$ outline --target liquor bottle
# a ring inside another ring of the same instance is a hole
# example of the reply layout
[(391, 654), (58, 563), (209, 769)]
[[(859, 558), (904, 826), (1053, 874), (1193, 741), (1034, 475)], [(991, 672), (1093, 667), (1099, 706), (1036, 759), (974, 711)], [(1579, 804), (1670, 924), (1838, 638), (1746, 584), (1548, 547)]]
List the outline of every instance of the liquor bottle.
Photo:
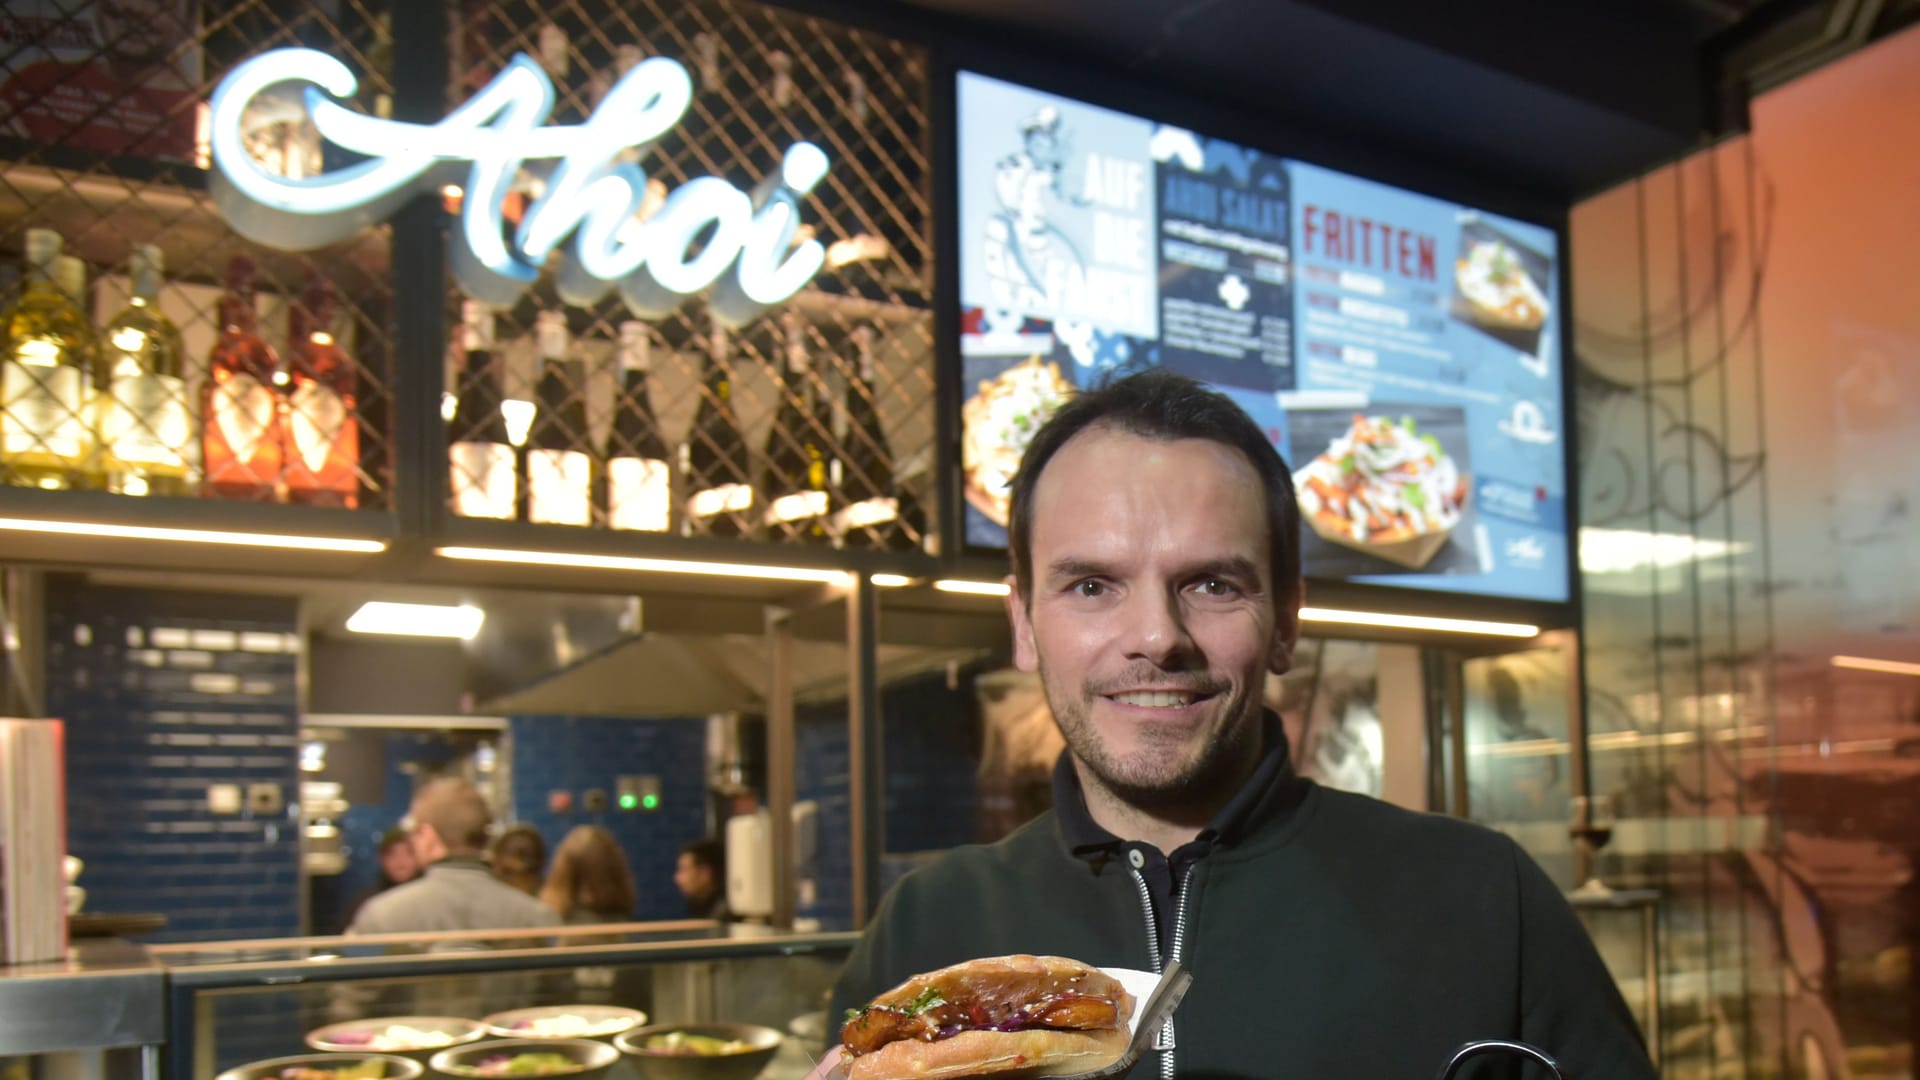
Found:
[(302, 294), (289, 311), (288, 385), (286, 407), (286, 484), (288, 501), (310, 505), (349, 508), (358, 507), (359, 423), (357, 413), (357, 366), (337, 340), (338, 305), (331, 281), (310, 273)]
[(50, 229), (28, 229), (26, 237), (26, 284), (5, 316), (0, 335), (0, 468), (11, 485), (56, 489), (84, 486), (92, 453), (89, 406), (91, 325), (83, 312), (55, 281), (55, 263), (63, 246), (60, 236)]
[(537, 315), (536, 332), (541, 362), (535, 397), (536, 410), (527, 443), (528, 520), (535, 523), (590, 526), (592, 506), (592, 459), (589, 451), (584, 396), (584, 363), (570, 357), (570, 343), (564, 312), (550, 309)]
[(103, 328), (100, 342), (104, 383), (98, 401), (97, 430), (108, 490), (131, 495), (187, 495), (193, 490), (198, 462), (198, 442), (186, 389), (184, 350), (179, 330), (159, 309), (158, 294), (164, 271), (161, 250), (152, 244), (135, 247), (130, 263), (131, 296), (127, 307)]
[(463, 302), (462, 341), (464, 359), (455, 412), (450, 424), (449, 454), (450, 464), (449, 489), (453, 511), (460, 516), (513, 519), (517, 511), (516, 449), (509, 436), (503, 410), (503, 397), (495, 350), (495, 322), (493, 312), (479, 301)]
[(729, 331), (715, 320), (709, 329), (707, 354), (703, 364), (702, 387), (687, 441), (683, 446), (682, 462), (687, 478), (688, 503), (683, 529), (689, 533), (735, 537), (745, 535), (739, 515), (752, 511), (754, 495), (750, 480), (749, 453), (734, 406)]
[(614, 414), (606, 453), (607, 519), (611, 528), (665, 533), (671, 524), (670, 458), (650, 398), (648, 384), (651, 344), (647, 324), (628, 320), (620, 325), (619, 361), (622, 383)]
[(286, 378), (275, 350), (259, 335), (254, 304), (255, 272), (251, 259), (236, 255), (228, 263), (225, 292), (217, 305), (221, 331), (209, 358), (209, 376), (202, 393), (202, 452), (205, 493), (213, 497), (268, 501), (283, 495), (283, 434), (280, 387)]
[(764, 523), (773, 539), (792, 537), (813, 542), (828, 541), (827, 517), (831, 504), (828, 490), (831, 422), (819, 416), (824, 396), (818, 393), (800, 320), (791, 310), (781, 316), (787, 366), (780, 386), (780, 400), (767, 438), (762, 488), (765, 504)]
[(87, 375), (83, 404), (85, 454), (80, 474), (75, 479), (75, 486), (97, 489), (106, 487), (104, 467), (97, 435), (97, 422), (102, 391), (109, 380), (92, 319), (93, 306), (88, 287), (87, 263), (77, 256), (62, 254), (54, 260), (53, 275), (56, 285), (80, 315), (84, 332), (79, 351)]
[(896, 521), (900, 511), (893, 468), (893, 456), (880, 421), (875, 395), (877, 371), (874, 355), (874, 330), (869, 326), (858, 326), (852, 333), (857, 365), (846, 382), (845, 399), (847, 430), (839, 460), (839, 488), (845, 505), (836, 522), (849, 543), (865, 546), (887, 546), (887, 530), (878, 528)]

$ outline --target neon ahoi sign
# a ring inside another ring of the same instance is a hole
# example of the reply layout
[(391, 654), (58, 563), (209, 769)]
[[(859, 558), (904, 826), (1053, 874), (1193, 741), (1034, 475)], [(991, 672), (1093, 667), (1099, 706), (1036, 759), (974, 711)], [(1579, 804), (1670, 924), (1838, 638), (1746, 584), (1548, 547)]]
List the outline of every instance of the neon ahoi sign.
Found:
[[(562, 299), (588, 305), (617, 287), (628, 307), (643, 319), (666, 316), (690, 296), (712, 287), (709, 303), (721, 321), (742, 325), (803, 287), (822, 267), (826, 249), (815, 239), (795, 244), (802, 197), (817, 185), (829, 169), (826, 154), (811, 142), (789, 146), (778, 169), (750, 194), (717, 177), (698, 177), (677, 188), (643, 221), (638, 216), (648, 196), (645, 170), (619, 157), (629, 147), (644, 147), (675, 127), (690, 105), (693, 87), (685, 68), (669, 58), (652, 58), (635, 66), (615, 84), (583, 124), (545, 126), (555, 104), (554, 86), (533, 58), (517, 54), (486, 87), (434, 125), (380, 119), (338, 103), (355, 95), (358, 81), (341, 61), (310, 48), (272, 50), (242, 64), (222, 81), (211, 101), (212, 190), (217, 207), (236, 232), (266, 246), (303, 251), (334, 243), (388, 217), (411, 197), (456, 182), (465, 189), (459, 224), (450, 235), (453, 270), (464, 291), (486, 304), (509, 306), (535, 282), (550, 253), (572, 237), (572, 252), (556, 276)], [(265, 170), (244, 148), (242, 119), (248, 103), (271, 86), (304, 82), (306, 109), (319, 136), (368, 160), (316, 176), (294, 180)], [(502, 208), (509, 186), (525, 161), (554, 161), (543, 192), (508, 238)]]

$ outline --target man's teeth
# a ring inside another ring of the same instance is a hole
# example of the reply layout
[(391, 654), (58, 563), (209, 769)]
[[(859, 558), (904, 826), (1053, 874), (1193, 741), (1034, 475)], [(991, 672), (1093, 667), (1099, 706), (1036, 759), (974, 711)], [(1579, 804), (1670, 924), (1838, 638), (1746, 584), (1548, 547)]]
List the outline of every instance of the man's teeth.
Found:
[(1197, 699), (1198, 695), (1182, 692), (1135, 692), (1113, 695), (1112, 699), (1119, 703), (1130, 706), (1163, 708), (1184, 707)]

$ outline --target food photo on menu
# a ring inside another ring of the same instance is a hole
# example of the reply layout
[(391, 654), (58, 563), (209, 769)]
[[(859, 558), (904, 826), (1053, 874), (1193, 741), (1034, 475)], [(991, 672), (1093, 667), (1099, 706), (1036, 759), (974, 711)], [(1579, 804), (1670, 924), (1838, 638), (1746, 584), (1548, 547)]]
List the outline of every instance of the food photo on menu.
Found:
[(1459, 255), (1455, 263), (1452, 313), (1461, 321), (1532, 357), (1541, 353), (1542, 329), (1548, 325), (1551, 308), (1548, 292), (1554, 265), (1551, 258), (1521, 243), (1470, 210), (1460, 214)]
[(1307, 532), (1303, 537), (1303, 560), (1348, 575), (1414, 572), (1433, 574), (1481, 572), (1480, 544), (1474, 530), (1463, 409), (1444, 406), (1374, 403), (1363, 409), (1313, 408), (1289, 411), (1296, 496)]

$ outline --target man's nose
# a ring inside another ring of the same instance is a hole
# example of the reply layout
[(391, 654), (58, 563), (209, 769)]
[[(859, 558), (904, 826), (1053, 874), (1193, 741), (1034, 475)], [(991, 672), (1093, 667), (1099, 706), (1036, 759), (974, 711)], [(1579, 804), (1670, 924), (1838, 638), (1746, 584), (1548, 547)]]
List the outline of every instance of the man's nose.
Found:
[(1126, 643), (1128, 656), (1145, 659), (1163, 667), (1172, 666), (1171, 662), (1189, 656), (1195, 648), (1179, 596), (1175, 590), (1142, 590), (1136, 592), (1127, 612)]

